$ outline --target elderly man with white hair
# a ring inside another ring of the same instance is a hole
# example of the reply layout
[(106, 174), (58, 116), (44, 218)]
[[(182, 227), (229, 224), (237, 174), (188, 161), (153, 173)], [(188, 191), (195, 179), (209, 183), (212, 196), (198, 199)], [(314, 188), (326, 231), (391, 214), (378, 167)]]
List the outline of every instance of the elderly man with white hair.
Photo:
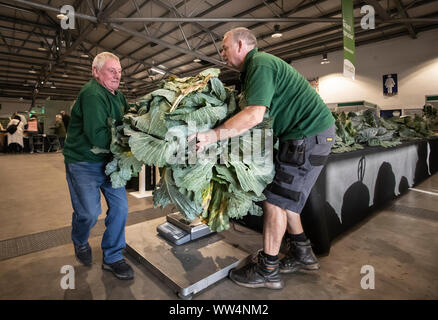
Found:
[(67, 138), (65, 142), (63, 154), (65, 158), (66, 175), (73, 208), (72, 225), (72, 239), (77, 259), (86, 266), (92, 266), (92, 253), (88, 240), (91, 230), (96, 223), (101, 212), (100, 190), (106, 199), (108, 209), (105, 221), (106, 230), (103, 235), (101, 245), (103, 253), (102, 269), (113, 272), (116, 277), (123, 280), (133, 279), (133, 271), (123, 258), (122, 251), (126, 247), (125, 238), (125, 226), (128, 213), (128, 203), (125, 188), (113, 188), (110, 179), (105, 173), (105, 167), (109, 160), (110, 154), (106, 153), (95, 154), (91, 151), (95, 146), (104, 149), (109, 149), (111, 141), (111, 132), (108, 122), (109, 117), (121, 123), (125, 111), (128, 107), (125, 97), (118, 89), (121, 78), (121, 66), (118, 57), (108, 51), (96, 55), (92, 65), (92, 72), (93, 78), (82, 88), (72, 109)]

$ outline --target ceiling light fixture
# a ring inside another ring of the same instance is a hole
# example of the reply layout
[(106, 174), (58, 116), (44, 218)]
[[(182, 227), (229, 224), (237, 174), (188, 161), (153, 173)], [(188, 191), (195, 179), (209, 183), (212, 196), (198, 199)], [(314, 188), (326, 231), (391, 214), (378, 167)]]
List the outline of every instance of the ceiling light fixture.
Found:
[(47, 51), (47, 49), (44, 45), (44, 42), (41, 41), (40, 43), (40, 47), (37, 49), (40, 51)]
[(67, 18), (67, 16), (61, 13), (59, 13), (56, 17), (58, 18), (56, 19), (62, 20)]
[(36, 74), (38, 72), (35, 71), (33, 65), (30, 70), (28, 72), (32, 74)]
[(68, 78), (68, 76), (65, 72), (65, 70), (62, 76), (64, 78)]
[(328, 60), (327, 53), (323, 53), (323, 58), (321, 62), (321, 64), (328, 64), (331, 62)]
[(150, 70), (151, 72), (160, 74), (164, 75), (166, 72), (166, 71), (159, 69), (155, 67), (154, 67), (150, 68)]
[(55, 89), (56, 89), (56, 86), (54, 82), (53, 81), (50, 87), (50, 88)]
[(196, 58), (192, 61), (196, 63), (202, 62), (201, 61), (201, 59), (197, 58)]
[(83, 53), (82, 55), (81, 53), (81, 57), (84, 58), (88, 58), (89, 57), (88, 54)]
[(270, 36), (273, 38), (278, 38), (282, 37), (282, 33), (278, 30), (280, 30), (280, 26), (278, 25), (274, 25), (274, 33)]

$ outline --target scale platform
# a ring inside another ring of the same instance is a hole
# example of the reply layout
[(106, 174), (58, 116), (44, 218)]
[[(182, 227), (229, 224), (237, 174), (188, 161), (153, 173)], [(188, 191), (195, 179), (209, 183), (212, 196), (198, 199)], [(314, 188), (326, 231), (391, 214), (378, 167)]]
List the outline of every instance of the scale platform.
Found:
[(157, 231), (157, 227), (161, 225), (167, 221), (165, 216), (126, 227), (125, 231), (126, 243), (126, 251), (130, 254), (177, 293), (181, 299), (191, 299), (192, 295), (198, 293), (209, 286), (228, 276), (229, 271), (246, 263), (253, 253), (262, 248), (263, 241), (260, 233), (237, 224), (228, 230), (208, 235), (187, 243), (178, 245), (162, 237)]
[(166, 216), (166, 222), (165, 222), (157, 227), (157, 230), (160, 235), (173, 243), (178, 245), (186, 243), (214, 233), (209, 227), (198, 218), (191, 222), (184, 217), (180, 212), (174, 212), (176, 213), (171, 213)]

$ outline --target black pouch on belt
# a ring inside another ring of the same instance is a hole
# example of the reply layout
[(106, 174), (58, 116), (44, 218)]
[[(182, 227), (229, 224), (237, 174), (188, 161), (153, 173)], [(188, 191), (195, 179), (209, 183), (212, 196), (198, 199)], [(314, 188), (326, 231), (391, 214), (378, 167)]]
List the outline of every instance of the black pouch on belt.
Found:
[(296, 166), (302, 166), (305, 162), (305, 153), (306, 145), (304, 139), (299, 139), (295, 140), (287, 140), (280, 143), (279, 152), (278, 156), (280, 161)]

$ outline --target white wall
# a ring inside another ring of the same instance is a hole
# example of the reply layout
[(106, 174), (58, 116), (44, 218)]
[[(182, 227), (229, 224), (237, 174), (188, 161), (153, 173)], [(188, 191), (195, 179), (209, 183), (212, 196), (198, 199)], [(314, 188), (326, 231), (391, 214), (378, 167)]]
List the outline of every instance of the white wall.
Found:
[[(338, 51), (327, 54), (331, 64), (321, 65), (322, 56), (317, 56), (295, 61), (291, 65), (309, 79), (319, 77), (319, 92), (326, 104), (333, 103), (365, 100), (378, 105), (381, 109), (406, 108), (422, 108), (425, 102), (425, 95), (438, 95), (438, 30), (432, 30), (418, 34), (417, 40), (406, 36), (362, 46), (356, 47), (356, 76), (355, 80), (343, 77), (343, 51)], [(398, 94), (390, 98), (383, 95), (382, 75), (396, 73), (398, 77)]]

